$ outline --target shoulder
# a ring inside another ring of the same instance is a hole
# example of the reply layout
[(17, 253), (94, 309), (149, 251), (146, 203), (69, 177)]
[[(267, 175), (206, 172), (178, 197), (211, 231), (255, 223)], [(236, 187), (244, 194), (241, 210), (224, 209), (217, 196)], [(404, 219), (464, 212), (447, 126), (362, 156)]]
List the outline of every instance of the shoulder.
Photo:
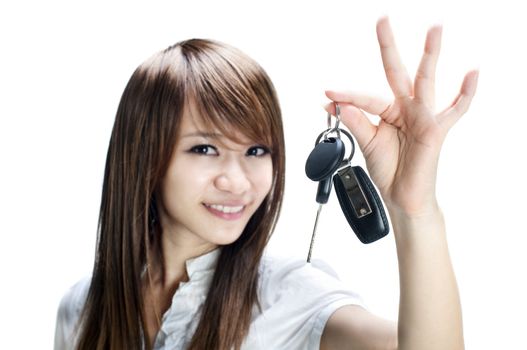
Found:
[(59, 305), (58, 318), (64, 321), (71, 321), (78, 317), (84, 305), (90, 285), (91, 277), (87, 277), (80, 280), (71, 287), (67, 291), (62, 298)]
[(344, 301), (349, 304), (356, 304), (363, 305), (363, 302), (359, 295), (352, 291), (351, 288), (341, 281), (333, 268), (328, 264), (321, 260), (314, 260), (310, 263), (297, 258), (286, 258), (267, 255), (263, 257), (260, 269), (260, 301), (264, 303), (272, 304), (281, 299), (285, 300), (291, 298), (305, 302), (325, 304), (337, 300)]
[(344, 305), (363, 305), (361, 298), (340, 280), (336, 272), (326, 262), (319, 260), (315, 260), (310, 263), (297, 258), (285, 258), (266, 255), (262, 258), (260, 269), (259, 301), (261, 308), (256, 314), (253, 320), (253, 330), (260, 335), (260, 342), (267, 348), (307, 349), (318, 349), (322, 332), (328, 319), (333, 312)]
[(62, 349), (68, 349), (72, 348), (74, 338), (76, 329), (87, 295), (90, 285), (91, 278), (87, 277), (82, 279), (72, 286), (68, 290), (63, 296), (60, 302), (57, 314), (55, 337), (55, 350)]
[(327, 274), (335, 278), (339, 278), (337, 274), (331, 267), (331, 266), (322, 260), (316, 259), (309, 263), (301, 259), (293, 257), (284, 257), (268, 255), (264, 255), (262, 259), (261, 270), (264, 276), (279, 278), (288, 276), (290, 273), (301, 274), (314, 274), (321, 273)]
[(322, 260), (317, 259), (308, 264), (305, 260), (294, 258), (280, 257), (265, 255), (262, 259), (260, 270), (260, 283), (263, 290), (268, 289), (272, 290), (290, 288), (294, 289), (299, 288), (309, 291), (346, 291), (352, 294), (342, 281), (339, 279), (338, 275), (332, 267)]

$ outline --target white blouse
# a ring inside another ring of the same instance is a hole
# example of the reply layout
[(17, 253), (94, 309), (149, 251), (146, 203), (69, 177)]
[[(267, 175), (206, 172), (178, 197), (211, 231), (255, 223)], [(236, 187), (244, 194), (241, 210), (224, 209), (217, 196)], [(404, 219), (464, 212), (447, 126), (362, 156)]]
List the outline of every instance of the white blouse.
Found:
[[(259, 296), (262, 312), (255, 306), (253, 310), (251, 325), (248, 335), (241, 346), (243, 350), (263, 349), (312, 350), (319, 349), (321, 336), (327, 321), (331, 314), (343, 305), (364, 305), (359, 296), (348, 289), (338, 278), (335, 272), (326, 264), (319, 260), (313, 260), (311, 264), (295, 259), (277, 258), (263, 256), (260, 267)], [(171, 306), (163, 316), (161, 328), (156, 337), (154, 350), (183, 350), (188, 346), (197, 326), (202, 305), (205, 300), (208, 288), (212, 278), (220, 248), (203, 255), (186, 261), (186, 267), (189, 278), (189, 282), (182, 282), (173, 297)], [(65, 295), (61, 301), (58, 312), (55, 339), (55, 350), (73, 349), (77, 334), (76, 327), (89, 287), (90, 279), (86, 278), (74, 285)]]

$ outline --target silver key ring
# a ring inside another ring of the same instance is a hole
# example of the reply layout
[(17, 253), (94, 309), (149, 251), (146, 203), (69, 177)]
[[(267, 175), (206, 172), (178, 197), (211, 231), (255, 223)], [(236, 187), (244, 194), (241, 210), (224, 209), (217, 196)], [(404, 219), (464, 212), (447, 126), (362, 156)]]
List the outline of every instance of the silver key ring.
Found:
[(351, 161), (354, 155), (355, 149), (355, 144), (353, 138), (349, 132), (345, 130), (340, 128), (336, 130), (333, 128), (328, 128), (328, 129), (322, 132), (317, 138), (315, 144), (315, 146), (319, 143), (323, 136), (325, 141), (327, 139), (327, 135), (331, 134), (333, 132), (337, 132), (337, 136), (340, 140), (340, 132), (341, 132), (345, 135), (346, 135), (350, 142), (351, 146), (351, 150), (350, 154), (347, 159), (344, 159), (339, 167), (339, 168), (349, 164)]
[(340, 138), (340, 131), (339, 126), (341, 118), (340, 117), (340, 108), (338, 104), (339, 103), (333, 103), (335, 104), (336, 116), (335, 114), (336, 120), (335, 124), (332, 128), (331, 122), (332, 116), (330, 112), (328, 112), (327, 117), (327, 127), (328, 127), (326, 135), (324, 135), (324, 138), (327, 139), (327, 135), (332, 132), (336, 132), (338, 137)]

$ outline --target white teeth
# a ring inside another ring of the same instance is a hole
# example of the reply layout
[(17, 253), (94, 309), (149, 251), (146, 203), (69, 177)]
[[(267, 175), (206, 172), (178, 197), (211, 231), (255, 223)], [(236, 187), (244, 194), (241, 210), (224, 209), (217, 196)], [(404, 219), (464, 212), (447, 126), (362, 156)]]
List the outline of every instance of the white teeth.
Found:
[(235, 213), (240, 212), (243, 208), (245, 206), (235, 206), (233, 207), (220, 205), (214, 204), (208, 205), (208, 206), (216, 210), (220, 211), (224, 213)]

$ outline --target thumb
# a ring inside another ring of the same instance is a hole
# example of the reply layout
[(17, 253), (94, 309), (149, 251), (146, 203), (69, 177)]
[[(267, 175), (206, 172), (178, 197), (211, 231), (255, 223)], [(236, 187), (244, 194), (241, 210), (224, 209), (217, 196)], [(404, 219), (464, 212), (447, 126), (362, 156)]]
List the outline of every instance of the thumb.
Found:
[[(339, 103), (341, 120), (355, 138), (361, 150), (364, 150), (364, 147), (369, 144), (376, 134), (377, 128), (364, 113), (363, 111), (351, 104), (347, 103)], [(334, 116), (336, 113), (335, 103), (331, 102), (324, 106), (325, 110)]]

